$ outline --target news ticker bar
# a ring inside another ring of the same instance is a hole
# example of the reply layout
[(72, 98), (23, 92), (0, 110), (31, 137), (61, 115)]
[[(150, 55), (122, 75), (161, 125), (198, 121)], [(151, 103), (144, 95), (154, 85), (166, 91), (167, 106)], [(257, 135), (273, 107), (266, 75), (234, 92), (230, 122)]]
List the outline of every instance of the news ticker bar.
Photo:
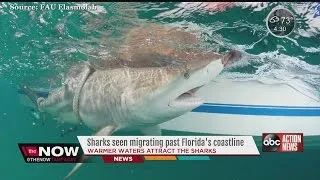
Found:
[[(145, 161), (165, 161), (188, 160), (209, 160), (214, 159), (214, 156), (259, 156), (260, 154), (256, 144), (252, 136), (78, 136), (80, 144), (76, 143), (18, 143), (20, 150), (26, 163), (76, 163), (81, 161), (83, 155), (90, 156), (101, 156), (105, 163), (141, 163)], [(303, 133), (264, 133), (262, 136), (262, 152), (303, 152)]]

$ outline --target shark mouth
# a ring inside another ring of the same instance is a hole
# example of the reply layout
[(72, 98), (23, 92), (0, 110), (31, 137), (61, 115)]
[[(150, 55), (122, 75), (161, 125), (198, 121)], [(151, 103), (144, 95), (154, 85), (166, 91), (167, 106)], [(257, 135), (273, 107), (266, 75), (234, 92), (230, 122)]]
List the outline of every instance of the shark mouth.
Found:
[(195, 95), (196, 91), (200, 89), (203, 85), (202, 85), (187, 91), (178, 96), (177, 98), (171, 101), (170, 100), (169, 106), (174, 107), (182, 107), (186, 108), (191, 107), (196, 107), (200, 105), (204, 102), (202, 98), (198, 97)]

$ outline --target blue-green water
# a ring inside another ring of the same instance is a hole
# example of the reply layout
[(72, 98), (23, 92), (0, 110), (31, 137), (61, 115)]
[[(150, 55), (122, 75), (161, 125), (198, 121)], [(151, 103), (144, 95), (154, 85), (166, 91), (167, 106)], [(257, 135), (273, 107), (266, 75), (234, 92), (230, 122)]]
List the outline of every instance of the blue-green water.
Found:
[[(44, 125), (30, 113), (30, 110), (21, 104), (16, 89), (18, 84), (23, 83), (39, 88), (46, 88), (59, 84), (63, 72), (72, 64), (76, 62), (106, 57), (107, 52), (122, 42), (123, 35), (131, 29), (141, 23), (160, 23), (195, 32), (204, 42), (200, 45), (210, 50), (224, 52), (231, 49), (237, 49), (245, 53), (248, 60), (244, 60), (240, 65), (223, 73), (223, 75), (241, 79), (252, 79), (272, 75), (286, 80), (291, 77), (309, 84), (311, 88), (299, 87), (314, 97), (319, 99), (320, 81), (320, 58), (320, 17), (313, 17), (315, 3), (283, 3), (282, 5), (293, 11), (297, 18), (297, 25), (295, 31), (287, 38), (281, 39), (274, 37), (268, 33), (264, 20), (272, 8), (278, 5), (277, 3), (240, 3), (224, 12), (215, 13), (197, 10), (195, 6), (176, 3), (95, 3), (100, 8), (95, 12), (50, 10), (46, 11), (22, 11), (9, 9), (11, 3), (1, 3), (0, 8), (0, 75), (0, 117), (1, 123), (0, 130), (1, 150), (0, 179), (49, 179), (62, 179), (72, 169), (73, 164), (25, 164), (16, 143), (23, 142), (77, 142), (76, 135), (87, 135), (93, 133), (88, 129), (83, 127), (61, 138), (60, 133), (71, 126), (60, 124), (51, 119), (47, 119)], [(304, 153), (264, 153), (259, 157), (217, 157), (211, 161), (197, 161), (147, 162), (143, 164), (103, 164), (100, 158), (93, 159), (96, 163), (88, 164), (81, 168), (71, 179), (92, 179), (196, 179), (200, 178), (226, 180), (285, 179), (298, 179), (317, 180), (320, 158), (320, 147), (318, 141), (319, 137), (307, 138)], [(163, 135), (178, 135), (177, 132), (163, 131)], [(191, 135), (187, 133), (179, 133), (185, 135)]]

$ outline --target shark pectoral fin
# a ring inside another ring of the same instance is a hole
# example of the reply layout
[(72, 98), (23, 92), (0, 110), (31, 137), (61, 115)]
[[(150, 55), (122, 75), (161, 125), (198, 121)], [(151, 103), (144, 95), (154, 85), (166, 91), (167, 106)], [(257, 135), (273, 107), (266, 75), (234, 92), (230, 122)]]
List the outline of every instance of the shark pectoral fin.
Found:
[[(113, 132), (114, 133), (117, 129), (117, 126), (113, 123), (101, 129), (96, 133), (95, 132), (94, 136), (111, 136)], [(91, 157), (87, 156), (84, 155), (83, 157), (82, 155), (81, 162), (76, 164), (66, 177), (63, 179), (65, 180), (69, 179), (81, 166), (81, 165)]]
[(153, 125), (155, 126), (151, 126), (146, 128), (141, 129), (141, 131), (144, 135), (149, 136), (161, 136), (162, 132), (161, 134), (161, 127), (160, 129), (159, 125)]

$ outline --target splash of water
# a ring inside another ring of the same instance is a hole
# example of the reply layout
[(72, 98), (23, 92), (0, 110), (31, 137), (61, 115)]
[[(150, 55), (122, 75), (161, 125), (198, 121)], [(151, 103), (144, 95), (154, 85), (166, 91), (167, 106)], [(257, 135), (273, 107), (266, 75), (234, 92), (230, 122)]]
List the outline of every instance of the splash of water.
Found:
[(243, 73), (228, 71), (222, 72), (222, 77), (234, 80), (235, 81), (257, 81), (261, 82), (265, 84), (286, 84), (290, 86), (301, 93), (315, 100), (320, 102), (320, 65), (311, 65), (303, 61), (296, 57), (292, 57), (287, 55), (281, 54), (277, 51), (272, 52), (262, 53), (256, 56), (245, 54), (242, 61), (238, 61), (240, 62), (235, 64), (232, 68), (237, 68), (250, 65), (256, 67), (255, 72), (251, 73)]
[[(314, 7), (316, 3), (259, 3), (236, 3), (235, 9), (239, 9), (248, 14), (267, 14), (271, 8), (280, 4), (290, 7), (297, 15), (298, 26), (292, 37), (282, 40), (288, 43), (292, 43), (294, 49), (301, 49), (302, 53), (295, 55), (284, 55), (290, 53), (278, 41), (274, 42), (277, 50), (271, 49), (272, 40), (263, 22), (263, 17), (258, 21), (234, 18), (234, 21), (228, 21), (222, 18), (214, 18), (217, 15), (226, 17), (234, 9), (228, 8), (225, 12), (210, 14), (201, 3), (120, 3), (95, 3), (99, 10), (91, 12), (70, 12), (59, 14), (54, 19), (51, 11), (37, 12), (32, 11), (26, 14), (21, 14), (8, 10), (9, 3), (1, 3), (0, 12), (8, 26), (2, 34), (7, 35), (5, 41), (1, 42), (4, 48), (0, 52), (5, 56), (0, 56), (0, 75), (17, 83), (24, 81), (33, 82), (33, 79), (37, 79), (36, 83), (38, 87), (43, 87), (49, 80), (51, 85), (57, 79), (63, 79), (63, 72), (76, 62), (92, 59), (112, 59), (112, 51), (118, 48), (123, 40), (123, 35), (143, 21), (159, 22), (191, 32), (204, 41), (200, 46), (207, 51), (225, 52), (226, 50), (235, 49), (244, 52), (254, 51), (259, 46), (267, 46), (270, 52), (250, 53), (255, 55), (247, 55), (244, 61), (229, 71), (225, 71), (222, 75), (239, 80), (265, 79), (265, 83), (268, 83), (266, 77), (272, 77), (280, 82), (289, 83), (302, 91), (308, 92), (309, 96), (319, 97), (316, 92), (320, 90), (319, 65), (311, 65), (306, 62), (305, 54), (311, 55), (319, 52), (319, 44), (312, 44), (304, 43), (319, 35), (319, 18), (313, 18)], [(223, 32), (243, 32), (254, 38), (246, 43), (234, 42), (233, 36), (229, 36)], [(237, 67), (251, 67), (256, 70), (252, 72), (242, 71), (233, 72)], [(146, 19), (138, 16), (146, 12), (155, 15)], [(8, 42), (17, 42), (16, 50), (9, 46)], [(201, 18), (209, 18), (213, 20), (204, 22)], [(23, 18), (27, 16), (25, 23), (21, 23)], [(56, 75), (59, 78), (48, 78)], [(8, 34), (11, 29), (13, 34)]]

